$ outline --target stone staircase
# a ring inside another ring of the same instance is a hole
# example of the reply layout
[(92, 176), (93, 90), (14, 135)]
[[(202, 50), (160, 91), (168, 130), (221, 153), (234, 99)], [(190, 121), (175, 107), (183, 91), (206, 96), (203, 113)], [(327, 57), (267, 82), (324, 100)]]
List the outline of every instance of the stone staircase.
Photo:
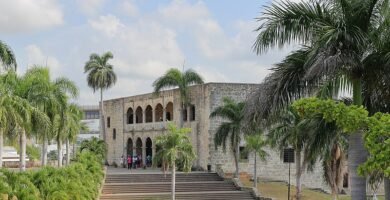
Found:
[[(107, 173), (105, 182), (100, 199), (105, 200), (161, 200), (170, 199), (171, 182), (171, 178), (170, 174), (154, 173), (131, 173), (112, 174)], [(253, 200), (254, 198), (248, 191), (241, 191), (230, 181), (225, 181), (215, 173), (206, 173), (194, 172), (189, 174), (181, 173), (176, 173), (176, 199), (181, 200), (193, 199), (200, 200)]]

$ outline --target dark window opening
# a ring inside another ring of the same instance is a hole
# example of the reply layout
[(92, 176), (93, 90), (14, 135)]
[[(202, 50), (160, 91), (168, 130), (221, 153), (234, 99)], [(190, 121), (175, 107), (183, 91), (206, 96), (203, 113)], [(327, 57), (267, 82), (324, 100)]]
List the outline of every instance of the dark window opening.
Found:
[(248, 159), (248, 152), (247, 152), (245, 147), (241, 146), (243, 147), (239, 147), (240, 160), (243, 161), (247, 161)]
[(343, 188), (348, 188), (349, 186), (349, 175), (350, 174), (346, 173), (343, 178)]
[(191, 105), (190, 110), (190, 119), (191, 121), (195, 121), (195, 106), (193, 105)]
[(116, 140), (116, 129), (114, 127), (113, 132), (113, 140)]
[(107, 117), (107, 127), (110, 128), (110, 117)]
[(131, 108), (130, 107), (127, 111), (127, 124), (133, 124), (134, 122), (134, 118), (133, 120), (134, 116), (133, 109)]
[(151, 106), (149, 104), (146, 108), (145, 113), (145, 119), (146, 123), (149, 123), (153, 122), (153, 111)]
[(138, 107), (136, 110), (136, 123), (138, 124), (139, 123), (143, 123), (143, 112), (141, 107)]
[(183, 112), (183, 121), (187, 121), (187, 109), (184, 109)]

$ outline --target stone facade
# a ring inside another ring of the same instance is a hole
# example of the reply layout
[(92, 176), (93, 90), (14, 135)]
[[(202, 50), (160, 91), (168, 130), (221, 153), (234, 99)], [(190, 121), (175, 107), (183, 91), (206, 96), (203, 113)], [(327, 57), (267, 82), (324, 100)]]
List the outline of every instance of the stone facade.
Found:
[[(128, 154), (137, 155), (142, 155), (144, 164), (146, 155), (155, 154), (156, 148), (154, 143), (156, 136), (163, 134), (166, 130), (167, 121), (171, 121), (178, 125), (180, 124), (180, 97), (179, 90), (175, 89), (162, 92), (158, 95), (148, 94), (126, 97), (104, 101), (105, 117), (106, 123), (106, 135), (108, 146), (108, 161), (111, 165), (114, 162), (119, 163), (122, 155), (127, 156)], [(206, 169), (208, 164), (212, 165), (212, 170), (216, 170), (217, 165), (225, 172), (229, 173), (234, 173), (234, 160), (228, 140), (225, 153), (220, 147), (216, 149), (213, 142), (215, 133), (222, 120), (218, 118), (209, 118), (211, 111), (221, 105), (224, 97), (230, 97), (237, 101), (242, 101), (246, 99), (248, 94), (256, 88), (257, 84), (215, 83), (208, 83), (190, 87), (191, 106), (187, 108), (186, 120), (184, 122), (184, 127), (191, 127), (192, 131), (190, 135), (194, 149), (197, 154), (197, 159), (194, 164)], [(269, 150), (270, 155), (266, 162), (258, 161), (257, 169), (259, 178), (270, 180), (288, 181), (288, 165), (283, 163), (278, 152)], [(321, 167), (316, 167), (313, 173), (305, 173), (302, 178), (302, 182), (306, 187), (327, 189), (323, 181), (322, 176)], [(253, 169), (253, 155), (249, 155), (248, 159), (240, 163), (240, 171), (247, 172), (252, 175)], [(295, 165), (291, 165), (291, 183), (294, 183)], [(241, 146), (246, 146), (244, 141)]]

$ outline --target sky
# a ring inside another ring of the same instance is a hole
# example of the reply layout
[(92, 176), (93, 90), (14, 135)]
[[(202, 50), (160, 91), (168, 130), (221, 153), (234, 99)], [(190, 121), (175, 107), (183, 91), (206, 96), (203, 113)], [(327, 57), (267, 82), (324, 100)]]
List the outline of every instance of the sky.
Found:
[(270, 72), (272, 65), (282, 60), (293, 48), (292, 46), (281, 49), (273, 49), (261, 55), (257, 55), (253, 51), (252, 46), (258, 33), (253, 30), (261, 24), (254, 19), (260, 16), (261, 12), (272, 0), (113, 0), (14, 0), (10, 1), (0, 0), (0, 39), (11, 46), (16, 55), (18, 66), (18, 73), (22, 74), (30, 67), (35, 65), (48, 66), (54, 78), (67, 77), (76, 83), (80, 90), (80, 96), (75, 101), (82, 105), (89, 105), (98, 104), (100, 93), (94, 93), (87, 85), (83, 68), (91, 53), (101, 54), (108, 51), (112, 52), (115, 58), (109, 61), (114, 67), (118, 80), (115, 86), (104, 93), (104, 99), (109, 99), (153, 92), (151, 83), (170, 68), (187, 69), (191, 68), (195, 70), (204, 78), (205, 82), (229, 82), (260, 83)]

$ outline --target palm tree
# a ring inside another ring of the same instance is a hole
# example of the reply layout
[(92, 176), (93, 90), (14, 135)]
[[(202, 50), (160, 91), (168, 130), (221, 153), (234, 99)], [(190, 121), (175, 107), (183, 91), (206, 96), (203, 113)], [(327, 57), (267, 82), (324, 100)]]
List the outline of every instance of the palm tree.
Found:
[(215, 148), (222, 145), (224, 152), (226, 149), (226, 139), (230, 136), (231, 145), (231, 149), (233, 153), (234, 157), (235, 165), (236, 169), (235, 174), (235, 178), (239, 178), (239, 168), (238, 164), (239, 160), (239, 146), (241, 139), (241, 133), (243, 117), (243, 111), (245, 104), (242, 102), (236, 102), (230, 98), (226, 97), (223, 100), (223, 105), (217, 107), (211, 112), (210, 117), (211, 118), (219, 117), (225, 120), (218, 128), (215, 135), (214, 140)]
[(12, 50), (7, 44), (0, 40), (0, 62), (3, 66), (2, 65), (3, 69), (7, 70), (11, 69), (16, 70), (17, 67), (16, 60), (15, 56)]
[[(318, 84), (325, 80), (335, 80), (341, 77), (346, 79), (345, 84), (341, 84), (336, 90), (347, 85), (352, 88), (353, 104), (358, 105), (368, 105), (369, 98), (363, 98), (366, 89), (370, 90), (372, 83), (378, 83), (382, 80), (389, 81), (383, 78), (384, 74), (380, 72), (387, 68), (389, 63), (389, 57), (387, 56), (380, 60), (374, 59), (376, 61), (382, 61), (379, 66), (366, 65), (368, 59), (381, 55), (389, 55), (389, 48), (384, 48), (389, 42), (389, 36), (388, 24), (390, 20), (390, 7), (388, 1), (368, 0), (333, 0), (321, 1), (304, 1), (296, 3), (288, 1), (281, 3), (275, 3), (265, 8), (259, 20), (261, 24), (257, 30), (259, 34), (253, 48), (260, 54), (269, 48), (276, 46), (280, 47), (295, 42), (300, 42), (311, 47), (305, 64), (306, 70), (306, 79)], [(348, 156), (349, 162), (349, 174), (351, 178), (351, 192), (353, 200), (364, 199), (366, 195), (366, 177), (359, 177), (357, 173), (357, 167), (366, 160), (367, 154), (363, 147), (362, 130), (357, 133), (350, 135)], [(310, 86), (305, 84), (300, 87)]]
[(106, 90), (110, 88), (115, 84), (117, 80), (117, 76), (114, 72), (113, 67), (108, 61), (113, 58), (113, 54), (110, 52), (106, 52), (100, 56), (94, 53), (90, 55), (89, 61), (87, 61), (84, 67), (85, 73), (88, 73), (87, 80), (88, 86), (92, 88), (94, 92), (100, 88), (100, 109), (101, 125), (100, 123), (101, 129), (101, 133), (103, 136), (103, 140), (106, 142), (105, 128), (104, 121), (103, 94), (103, 90)]
[(266, 157), (268, 156), (268, 153), (263, 149), (267, 144), (263, 137), (263, 135), (259, 133), (256, 134), (247, 136), (245, 139), (246, 143), (246, 147), (247, 151), (255, 153), (254, 154), (254, 188), (258, 189), (257, 188), (257, 155), (262, 161), (266, 161)]
[(274, 125), (270, 130), (268, 136), (268, 142), (270, 143), (271, 147), (279, 149), (280, 153), (282, 153), (284, 148), (290, 147), (294, 148), (295, 152), (296, 174), (296, 198), (297, 200), (301, 199), (301, 190), (302, 192), (301, 183), (301, 176), (304, 172), (307, 165), (307, 160), (302, 159), (302, 153), (304, 150), (307, 137), (302, 130), (302, 125), (301, 127), (302, 120), (296, 111), (289, 107), (280, 117), (279, 122)]
[(101, 160), (105, 159), (107, 148), (106, 143), (102, 140), (97, 139), (99, 138), (94, 137), (90, 140), (83, 140), (80, 145), (80, 152), (86, 151), (90, 151), (91, 152), (95, 155), (99, 157), (100, 161)]
[(158, 136), (156, 140), (156, 145), (161, 147), (159, 151), (155, 155), (153, 163), (158, 163), (158, 161), (163, 161), (163, 163), (166, 163), (166, 168), (164, 170), (172, 169), (172, 177), (171, 175), (172, 181), (172, 200), (176, 199), (175, 198), (175, 187), (176, 169), (177, 161), (180, 160), (183, 165), (183, 171), (187, 172), (191, 171), (192, 163), (196, 156), (193, 149), (192, 144), (187, 134), (191, 132), (191, 128), (177, 128), (174, 124), (170, 123), (168, 126), (168, 133), (163, 135)]
[(70, 104), (67, 108), (65, 118), (65, 126), (64, 130), (66, 131), (66, 139), (65, 137), (66, 143), (66, 165), (69, 165), (70, 161), (70, 141), (75, 142), (77, 136), (80, 132), (85, 126), (81, 121), (83, 118), (83, 113), (81, 109), (76, 105), (74, 104)]
[[(43, 144), (42, 153), (42, 166), (46, 165), (47, 159), (47, 146), (48, 142), (56, 137), (58, 145), (61, 146), (60, 135), (56, 133), (62, 133), (58, 130), (64, 129), (64, 120), (62, 120), (70, 98), (76, 98), (78, 95), (78, 89), (74, 83), (68, 79), (63, 77), (60, 77), (54, 80), (51, 79), (49, 69), (45, 67), (34, 66), (28, 70), (24, 76), (30, 86), (28, 88), (26, 96), (28, 101), (43, 112), (48, 116), (53, 127), (53, 129), (43, 129), (39, 125), (34, 131), (41, 140)], [(62, 151), (58, 151), (59, 155)]]
[(2, 158), (4, 133), (10, 132), (15, 124), (21, 124), (26, 115), (28, 115), (28, 109), (25, 104), (24, 100), (19, 98), (18, 96), (15, 96), (6, 89), (3, 84), (4, 82), (4, 75), (0, 79), (1, 84), (0, 87), (0, 143), (0, 168), (2, 168), (3, 160)]
[(21, 118), (17, 120), (13, 121), (13, 131), (19, 135), (20, 149), (20, 167), (21, 171), (25, 171), (26, 143), (26, 136), (31, 136), (31, 133), (39, 128), (43, 129), (48, 130), (50, 126), (50, 122), (46, 114), (32, 104), (28, 101), (29, 93), (32, 87), (30, 79), (26, 76), (18, 77), (16, 72), (10, 70), (2, 79), (2, 84), (6, 89), (9, 95), (15, 96), (19, 102), (21, 106), (18, 110), (23, 110), (23, 115), (19, 115)]
[(347, 136), (340, 130), (339, 130), (334, 122), (332, 123), (327, 122), (320, 116), (316, 116), (305, 120), (301, 123), (302, 131), (307, 133), (308, 137), (307, 138), (304, 153), (305, 151), (305, 159), (309, 161), (309, 168), (318, 160), (322, 160), (323, 173), (324, 181), (328, 184), (332, 191), (333, 199), (338, 199), (339, 192), (342, 187), (343, 180), (346, 173), (346, 151), (348, 147), (347, 142)]
[(197, 84), (203, 84), (204, 82), (202, 78), (198, 73), (191, 69), (188, 70), (184, 72), (180, 72), (178, 69), (172, 68), (165, 73), (165, 74), (154, 81), (153, 85), (154, 89), (154, 93), (157, 94), (162, 90), (166, 88), (169, 88), (178, 87), (180, 94), (180, 103), (181, 107), (180, 112), (180, 127), (183, 127), (183, 121), (184, 109), (190, 104), (189, 87), (189, 86)]

